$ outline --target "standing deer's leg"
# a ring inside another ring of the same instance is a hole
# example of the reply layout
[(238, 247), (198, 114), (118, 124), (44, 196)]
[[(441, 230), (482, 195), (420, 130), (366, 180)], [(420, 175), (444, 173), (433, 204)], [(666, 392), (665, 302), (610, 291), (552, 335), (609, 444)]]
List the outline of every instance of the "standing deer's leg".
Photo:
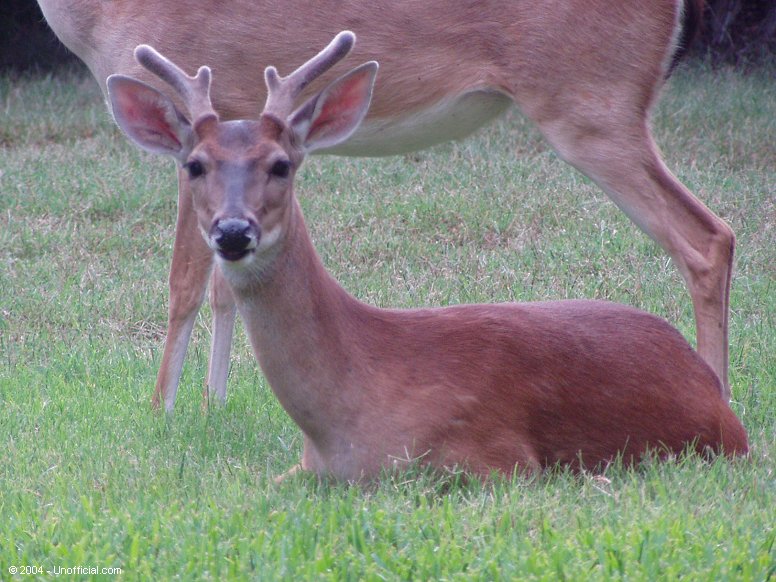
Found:
[[(637, 225), (665, 249), (676, 264), (687, 284), (694, 308), (698, 352), (720, 378), (724, 398), (729, 400), (728, 367), (728, 323), (729, 295), (735, 239), (732, 229), (697, 199), (666, 167), (653, 140), (644, 116), (619, 123), (611, 111), (600, 117), (566, 117), (539, 124), (545, 135), (563, 158), (594, 180)], [(598, 119), (599, 123), (592, 125), (590, 119)]]
[(236, 305), (230, 289), (219, 268), (215, 267), (212, 273), (210, 283), (210, 301), (213, 317), (213, 330), (208, 375), (203, 397), (203, 404), (207, 405), (213, 399), (220, 404), (224, 404), (226, 399), (227, 381), (229, 362), (236, 312)]
[(178, 213), (169, 282), (170, 295), (169, 304), (168, 330), (155, 390), (152, 401), (154, 408), (158, 408), (163, 400), (166, 412), (171, 412), (173, 408), (187, 348), (198, 311), (204, 298), (208, 278), (212, 269), (213, 259), (212, 252), (206, 244), (199, 231), (190, 193), (181, 186), (181, 180), (179, 176)]

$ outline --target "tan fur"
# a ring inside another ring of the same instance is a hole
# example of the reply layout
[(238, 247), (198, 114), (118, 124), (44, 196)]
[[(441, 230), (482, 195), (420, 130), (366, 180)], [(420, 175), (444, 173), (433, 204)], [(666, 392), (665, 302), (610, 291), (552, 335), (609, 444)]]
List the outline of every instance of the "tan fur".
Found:
[(362, 304), (343, 291), (322, 269), (302, 224), (301, 211), (295, 205), (293, 214), (300, 223), (290, 226), (271, 278), (235, 288), (239, 309), (264, 372), (275, 394), (306, 436), (302, 469), (350, 480), (375, 477), (384, 468), (399, 467), (417, 458), (423, 465), (464, 467), (474, 473), (536, 469), (558, 464), (595, 467), (621, 454), (626, 464), (639, 459), (649, 446), (662, 454), (678, 454), (688, 446), (702, 453), (708, 449), (742, 454), (747, 451), (746, 432), (719, 393), (719, 380), (676, 330), (655, 316), (617, 304), (589, 301), (463, 306), (436, 309), (382, 310)]
[(459, 467), (478, 475), (532, 471), (558, 464), (574, 467), (598, 467), (620, 456), (627, 465), (640, 459), (650, 449), (663, 456), (693, 449), (701, 453), (746, 454), (747, 433), (722, 396), (719, 378), (674, 328), (655, 316), (629, 307), (601, 301), (570, 301), (459, 306), (408, 310), (378, 309), (352, 298), (325, 270), (312, 245), (293, 188), (293, 178), (321, 128), (332, 122), (331, 142), (344, 141), (361, 121), (369, 103), (376, 65), (358, 67), (319, 94), (316, 108), (293, 109), (290, 102), (279, 106), (290, 113), (285, 121), (266, 114), (258, 120), (220, 123), (214, 118), (194, 126), (195, 140), (188, 146), (189, 129), (168, 121), (166, 98), (128, 78), (111, 78), (108, 84), (118, 124), (141, 148), (158, 143), (148, 130), (172, 132), (181, 148), (163, 152), (199, 166), (197, 171), (180, 177), (190, 190), (200, 230), (217, 256), (220, 271), (231, 290), (262, 369), (275, 395), (304, 434), (304, 451), (299, 468), (343, 480), (361, 481), (411, 462), (438, 467)]
[[(47, 19), (60, 38), (84, 60), (103, 87), (108, 74), (123, 73), (160, 85), (133, 61), (132, 51), (138, 43), (151, 43), (190, 73), (203, 63), (213, 67), (213, 104), (223, 119), (253, 118), (261, 109), (265, 93), (260, 74), (270, 62), (284, 75), (306, 60), (339, 30), (352, 29), (359, 37), (352, 62), (376, 58), (381, 66), (373, 103), (362, 131), (336, 152), (379, 155), (424, 146), (433, 141), (457, 136), (455, 118), (437, 120), (433, 112), (455, 110), (448, 104), (464, 95), (501, 95), (517, 104), (536, 124), (561, 157), (595, 180), (628, 216), (669, 253), (685, 279), (694, 305), (699, 353), (721, 379), (723, 396), (728, 399), (728, 307), (734, 236), (730, 228), (702, 204), (667, 170), (651, 137), (648, 118), (675, 48), (682, 7), (681, 0), (569, 0), (565, 1), (489, 0), (451, 2), (440, 0), (278, 2), (230, 0), (215, 4), (199, 0), (181, 4), (159, 0), (39, 0)], [(189, 194), (182, 184), (179, 196), (179, 215), (171, 271), (170, 326), (154, 399), (172, 408), (183, 358), (179, 346), (186, 344), (212, 266), (190, 218)], [(225, 395), (227, 364), (211, 362), (210, 387), (219, 398)], [(427, 131), (422, 120), (445, 126), (439, 132)], [(233, 309), (226, 303), (215, 315), (228, 318)], [(416, 122), (423, 135), (405, 135)], [(225, 359), (229, 344), (212, 350)], [(321, 83), (340, 73), (333, 70)], [(501, 105), (492, 101), (494, 115)]]

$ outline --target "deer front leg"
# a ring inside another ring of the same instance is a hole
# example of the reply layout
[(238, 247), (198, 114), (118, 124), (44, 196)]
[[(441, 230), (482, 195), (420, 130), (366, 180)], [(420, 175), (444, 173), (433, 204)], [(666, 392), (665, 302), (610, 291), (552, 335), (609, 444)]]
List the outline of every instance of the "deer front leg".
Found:
[(307, 435), (303, 433), (303, 449), (301, 461), (290, 468), (281, 474), (273, 478), (273, 483), (278, 484), (288, 479), (293, 476), (303, 472), (312, 472), (319, 476), (328, 472), (329, 468), (322, 458), (313, 442)]
[(273, 482), (274, 484), (278, 485), (287, 480), (295, 475), (300, 473), (304, 470), (300, 462), (294, 465), (289, 469), (281, 474), (274, 477)]
[(236, 312), (236, 305), (230, 288), (217, 265), (213, 270), (210, 281), (210, 303), (212, 311), (212, 324), (213, 330), (208, 375), (205, 389), (203, 395), (203, 406), (207, 406), (212, 400), (223, 405), (226, 399), (227, 383), (231, 348)]
[(190, 193), (183, 187), (179, 174), (178, 213), (169, 282), (169, 308), (168, 327), (163, 354), (152, 402), (153, 406), (158, 409), (163, 401), (166, 412), (172, 412), (187, 348), (198, 311), (204, 299), (207, 281), (212, 269), (213, 255), (199, 231)]

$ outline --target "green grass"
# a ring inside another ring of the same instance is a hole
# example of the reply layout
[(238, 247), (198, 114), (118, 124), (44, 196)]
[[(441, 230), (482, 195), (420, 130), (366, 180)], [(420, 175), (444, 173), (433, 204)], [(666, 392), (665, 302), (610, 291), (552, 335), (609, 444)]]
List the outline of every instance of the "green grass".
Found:
[[(93, 81), (78, 75), (0, 81), (0, 579), (50, 579), (57, 568), (121, 568), (124, 579), (330, 579), (763, 580), (776, 578), (776, 105), (773, 70), (748, 75), (689, 66), (676, 72), (655, 115), (656, 135), (670, 167), (705, 202), (732, 225), (738, 238), (731, 316), (731, 373), (734, 407), (751, 434), (751, 460), (706, 464), (694, 458), (628, 470), (612, 467), (602, 476), (554, 473), (534, 478), (499, 478), (483, 483), (412, 471), (367, 487), (352, 487), (301, 477), (275, 487), (270, 478), (298, 461), (302, 438), (266, 386), (240, 329), (236, 339), (226, 408), (200, 412), (200, 397), (209, 346), (209, 313), (200, 315), (172, 418), (153, 414), (149, 404), (166, 323), (166, 278), (173, 235), (176, 195), (172, 163), (139, 153), (112, 125)], [(524, 119), (514, 113), (471, 139), (409, 156), (374, 160), (310, 158), (296, 185), (312, 235), (328, 269), (358, 298), (383, 306), (439, 305), (466, 302), (596, 297), (632, 304), (663, 315), (692, 340), (694, 328), (686, 287), (664, 254), (620, 214), (598, 189), (559, 160)], [(44, 568), (42, 574), (11, 576), (10, 567)]]

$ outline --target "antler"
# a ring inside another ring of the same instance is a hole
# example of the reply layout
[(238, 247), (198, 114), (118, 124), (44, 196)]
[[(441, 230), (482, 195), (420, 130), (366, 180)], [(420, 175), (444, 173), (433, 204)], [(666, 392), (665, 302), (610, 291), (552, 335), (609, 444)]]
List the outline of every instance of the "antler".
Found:
[(205, 116), (210, 115), (218, 117), (212, 106), (210, 95), (211, 71), (209, 67), (205, 66), (200, 67), (195, 77), (190, 77), (180, 68), (149, 45), (138, 45), (134, 52), (136, 60), (145, 68), (163, 80), (173, 88), (182, 99), (190, 114), (192, 123)]
[(348, 54), (354, 45), (356, 37), (352, 31), (342, 31), (319, 53), (286, 77), (280, 77), (275, 66), (270, 66), (265, 69), (265, 80), (268, 90), (264, 113), (270, 113), (284, 120), (291, 113), (295, 99), (309, 83), (324, 73)]

